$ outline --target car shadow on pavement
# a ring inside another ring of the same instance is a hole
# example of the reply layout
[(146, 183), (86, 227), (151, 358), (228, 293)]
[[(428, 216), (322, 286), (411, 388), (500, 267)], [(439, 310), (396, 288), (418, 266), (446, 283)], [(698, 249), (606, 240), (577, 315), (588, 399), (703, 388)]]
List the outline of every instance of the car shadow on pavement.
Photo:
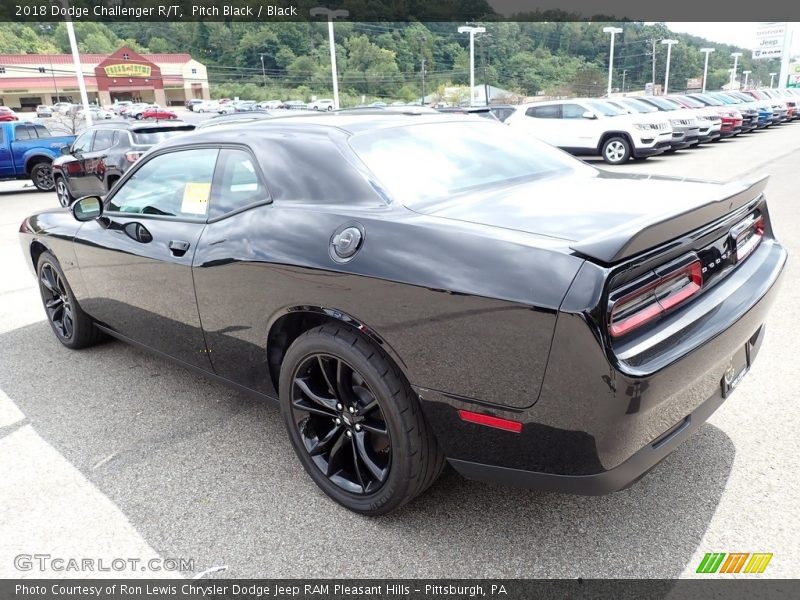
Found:
[(465, 480), (450, 469), (424, 495), (397, 512), (378, 519), (352, 514), (322, 495), (303, 470), (290, 447), (278, 407), (232, 390), (115, 340), (77, 353), (60, 346), (44, 320), (1, 335), (0, 388), (15, 402), (39, 435), (58, 450), (124, 513), (143, 538), (163, 556), (195, 559), (195, 571), (226, 565), (215, 577), (557, 577), (570, 578), (627, 577), (674, 578), (681, 573), (696, 551), (714, 515), (733, 465), (735, 447), (724, 432), (708, 423), (648, 475), (627, 490), (601, 497), (580, 497), (509, 488)]

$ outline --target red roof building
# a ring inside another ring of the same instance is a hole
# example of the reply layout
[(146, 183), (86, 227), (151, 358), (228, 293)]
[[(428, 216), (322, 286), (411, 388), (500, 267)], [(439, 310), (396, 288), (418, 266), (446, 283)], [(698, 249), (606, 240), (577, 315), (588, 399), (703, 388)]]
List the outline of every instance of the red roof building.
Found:
[[(124, 45), (111, 55), (97, 54), (80, 54), (80, 65), (90, 101), (105, 105), (122, 100), (153, 102), (164, 106), (181, 105), (191, 98), (209, 98), (207, 68), (187, 54), (140, 54)], [(18, 55), (0, 54), (0, 104), (16, 109), (33, 109), (40, 104), (52, 104), (59, 101), (80, 101), (77, 71), (71, 54), (28, 54)]]

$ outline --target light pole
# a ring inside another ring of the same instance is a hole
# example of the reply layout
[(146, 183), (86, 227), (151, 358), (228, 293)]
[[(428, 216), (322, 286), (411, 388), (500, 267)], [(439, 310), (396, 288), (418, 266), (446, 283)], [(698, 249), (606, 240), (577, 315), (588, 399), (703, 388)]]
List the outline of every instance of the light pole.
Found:
[(752, 72), (749, 70), (744, 70), (743, 73), (745, 77), (743, 85), (743, 89), (747, 89), (749, 74)]
[(774, 83), (774, 77), (779, 73), (773, 72), (769, 74), (770, 76), (770, 88), (772, 88)]
[(607, 93), (607, 97), (611, 97), (612, 87), (612, 74), (613, 70), (614, 48), (615, 35), (618, 33), (622, 33), (622, 28), (614, 27), (603, 27), (603, 32), (611, 34), (610, 42), (609, 63)]
[(730, 89), (733, 90), (734, 85), (736, 78), (736, 73), (738, 65), (738, 58), (743, 54), (740, 52), (735, 52), (730, 54), (734, 59), (734, 64), (731, 73), (730, 85)]
[(331, 67), (334, 99), (334, 108), (338, 110), (340, 108), (338, 88), (338, 77), (336, 63), (334, 33), (333, 20), (337, 18), (345, 18), (349, 16), (349, 11), (341, 9), (333, 10), (323, 7), (316, 7), (310, 10), (310, 16), (314, 17), (323, 16), (327, 18), (329, 39)]
[(267, 81), (265, 71), (264, 58), (264, 54), (262, 53), (261, 52), (260, 57), (262, 68), (262, 73), (264, 85), (265, 91), (267, 86)]
[(423, 35), (420, 35), (419, 38), (421, 50), (421, 93), (421, 100), (420, 105), (423, 106), (425, 105), (425, 56), (424, 49), (425, 51), (425, 45), (427, 41), (427, 37)]
[(459, 33), (468, 33), (470, 42), (470, 102), (470, 106), (473, 106), (474, 96), (474, 41), (476, 33), (485, 33), (486, 29), (483, 27), (465, 26), (461, 26), (457, 29)]
[(666, 95), (668, 92), (669, 79), (671, 56), (671, 48), (673, 44), (677, 44), (679, 42), (676, 40), (670, 39), (666, 39), (661, 41), (661, 45), (667, 45), (667, 55), (665, 75), (664, 94)]
[(710, 53), (714, 52), (716, 50), (713, 48), (701, 48), (701, 52), (705, 53), (705, 58), (703, 78), (702, 88), (702, 92), (705, 93), (706, 91), (706, 84), (708, 68), (709, 58)]

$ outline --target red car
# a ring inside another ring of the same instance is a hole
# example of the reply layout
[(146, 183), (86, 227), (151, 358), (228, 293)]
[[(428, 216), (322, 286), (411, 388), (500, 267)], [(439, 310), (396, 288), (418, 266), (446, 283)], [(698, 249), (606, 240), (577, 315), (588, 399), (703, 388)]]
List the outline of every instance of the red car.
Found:
[(177, 114), (171, 111), (161, 108), (150, 107), (152, 108), (148, 108), (141, 113), (141, 119), (146, 119), (169, 120), (176, 119), (178, 118)]
[(11, 121), (15, 121), (19, 120), (17, 116), (14, 111), (7, 107), (0, 106), (0, 122)]

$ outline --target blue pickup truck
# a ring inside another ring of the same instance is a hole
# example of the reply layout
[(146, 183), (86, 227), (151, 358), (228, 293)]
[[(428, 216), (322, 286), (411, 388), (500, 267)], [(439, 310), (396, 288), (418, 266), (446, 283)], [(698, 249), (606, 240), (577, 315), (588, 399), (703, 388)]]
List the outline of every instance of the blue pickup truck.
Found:
[(52, 171), (52, 161), (62, 154), (61, 147), (70, 146), (75, 139), (75, 136), (53, 136), (44, 125), (17, 121), (0, 123), (0, 180), (21, 180), (30, 179), (39, 190), (48, 191), (55, 189)]

